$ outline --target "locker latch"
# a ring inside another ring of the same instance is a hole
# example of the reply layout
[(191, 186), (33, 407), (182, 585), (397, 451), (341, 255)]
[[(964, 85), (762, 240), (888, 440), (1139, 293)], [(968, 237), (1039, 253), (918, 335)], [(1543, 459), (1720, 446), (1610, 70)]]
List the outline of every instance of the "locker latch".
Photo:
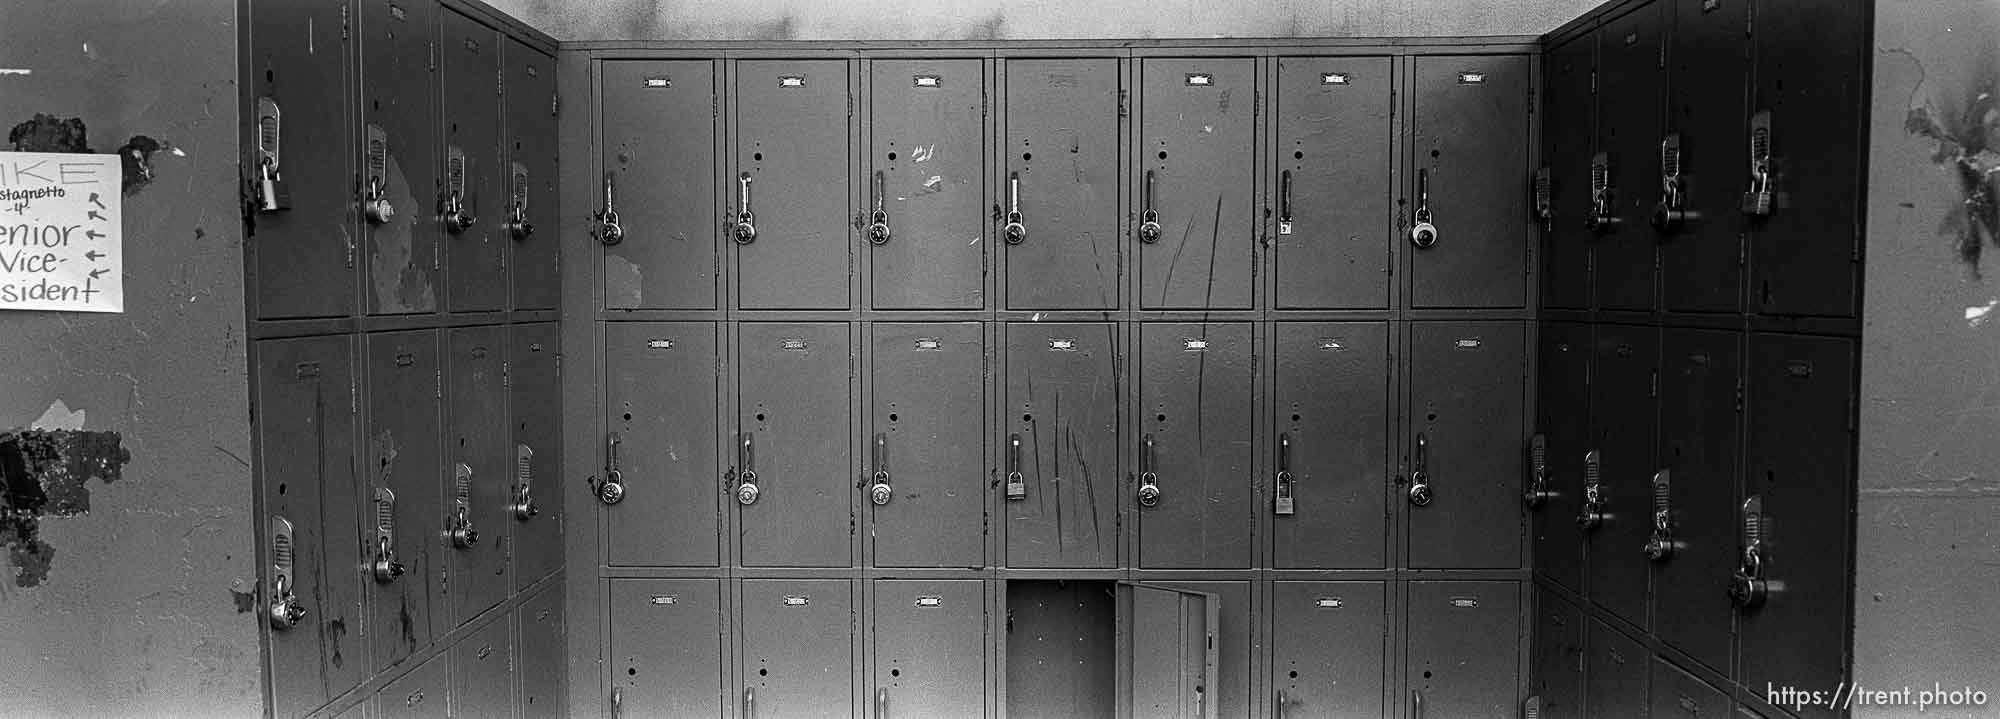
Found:
[(874, 457), (875, 471), (873, 475), (873, 483), (870, 489), (870, 499), (875, 506), (882, 506), (888, 504), (894, 496), (888, 466), (887, 433), (878, 433), (875, 438), (874, 447)]
[(294, 591), (294, 527), (288, 520), (280, 516), (273, 516), (271, 524), (272, 533), (270, 591), (269, 619), (274, 630), (285, 631), (294, 628), (307, 614)]
[(615, 209), (613, 197), (614, 183), (614, 176), (608, 171), (604, 179), (604, 203), (602, 211), (599, 216), (598, 231), (598, 240), (605, 245), (615, 245), (621, 242), (623, 238), (623, 231), (619, 216)]
[(1434, 494), (1429, 482), (1427, 466), (1428, 444), (1426, 434), (1420, 433), (1416, 435), (1410, 488), (1407, 493), (1408, 501), (1416, 507), (1425, 507), (1433, 501)]
[(533, 477), (532, 466), (533, 450), (527, 443), (517, 443), (515, 483), (512, 502), (508, 510), (519, 520), (526, 521), (538, 515), (539, 509), (532, 499), (532, 487)]
[(1546, 437), (1538, 433), (1532, 437), (1529, 445), (1530, 473), (1529, 486), (1523, 497), (1525, 506), (1530, 510), (1537, 510), (1551, 498), (1546, 451)]
[(371, 574), (378, 583), (391, 583), (406, 573), (406, 566), (396, 560), (394, 507), (396, 499), (393, 492), (386, 488), (377, 488), (375, 495), (376, 524), (375, 555), (370, 566)]
[(470, 502), (473, 471), (466, 462), (457, 462), (454, 469), (454, 497), (453, 514), (448, 520), (446, 531), (449, 539), (454, 548), (465, 549), (478, 545), (479, 534), (472, 524)]
[(1613, 201), (1614, 191), (1610, 184), (1610, 160), (1607, 152), (1599, 152), (1594, 155), (1590, 166), (1591, 209), (1585, 220), (1586, 228), (1594, 232), (1614, 230), (1622, 221), (1616, 216)]
[(757, 233), (755, 223), (754, 214), (751, 209), (751, 192), (752, 176), (747, 172), (742, 172), (739, 178), (739, 210), (736, 223), (734, 227), (734, 239), (739, 244), (750, 244), (755, 240)]
[(1419, 248), (1429, 248), (1434, 246), (1438, 240), (1438, 229), (1433, 223), (1433, 217), (1428, 202), (1428, 169), (1418, 169), (1418, 195), (1411, 233), (1412, 243)]
[(1149, 244), (1157, 242), (1161, 238), (1162, 227), (1158, 220), (1158, 214), (1155, 203), (1155, 194), (1156, 174), (1154, 170), (1147, 170), (1144, 181), (1142, 222), (1138, 229), (1140, 241)]
[(257, 104), (258, 143), (259, 159), (258, 211), (262, 213), (290, 210), (290, 198), (288, 189), (282, 177), (280, 149), (281, 113), (275, 101), (269, 97), (259, 97)]
[(1292, 207), (1292, 170), (1286, 169), (1281, 174), (1279, 201), (1278, 235), (1291, 235), (1294, 230)]
[(1155, 439), (1150, 433), (1143, 437), (1142, 443), (1140, 485), (1138, 489), (1138, 502), (1143, 507), (1153, 507), (1159, 505), (1161, 498), (1161, 490), (1158, 476), (1154, 469), (1156, 461)]
[(885, 180), (883, 171), (877, 170), (874, 175), (873, 182), (874, 208), (871, 214), (871, 223), (868, 228), (868, 235), (870, 243), (878, 246), (887, 244), (891, 237), (885, 201)]
[(456, 146), (447, 146), (446, 178), (442, 217), (446, 230), (453, 235), (462, 234), (476, 224), (476, 219), (466, 206), (466, 187), (468, 168), (468, 161), (463, 150)]
[(529, 191), (529, 180), (528, 169), (523, 163), (515, 162), (511, 164), (511, 192), (509, 214), (503, 226), (514, 240), (525, 240), (534, 233), (534, 226), (527, 218)]
[(1020, 180), (1018, 172), (1010, 173), (1008, 197), (1009, 207), (1006, 224), (1003, 232), (1007, 243), (1011, 245), (1021, 244), (1025, 239), (1027, 231), (1022, 221), (1019, 192)]
[(760, 489), (757, 483), (758, 475), (754, 468), (754, 434), (746, 432), (742, 434), (739, 452), (739, 462), (743, 468), (739, 475), (739, 484), (736, 490), (736, 498), (739, 504), (747, 506), (756, 502), (760, 495)]
[(1742, 211), (1749, 216), (1766, 217), (1772, 214), (1777, 195), (1775, 186), (1776, 176), (1773, 157), (1772, 118), (1770, 110), (1756, 112), (1750, 119), (1750, 186), (1743, 199)]
[(1662, 469), (1654, 474), (1651, 482), (1653, 501), (1652, 531), (1644, 550), (1649, 559), (1656, 562), (1668, 559), (1673, 555), (1675, 547), (1673, 536), (1674, 523), (1672, 515), (1670, 485), (1670, 470)]
[(1549, 167), (1541, 167), (1536, 172), (1533, 179), (1533, 199), (1535, 215), (1542, 225), (1545, 232), (1553, 230), (1553, 220), (1555, 216), (1552, 191), (1552, 174)]
[(1585, 480), (1583, 501), (1576, 522), (1583, 530), (1591, 530), (1600, 526), (1604, 518), (1604, 489), (1601, 482), (1601, 455), (1599, 450), (1594, 449), (1587, 452), (1584, 457), (1585, 471)]
[(1024, 478), (1020, 468), (1022, 443), (1021, 436), (1017, 434), (1010, 434), (1007, 461), (1007, 473), (1004, 491), (1005, 498), (1010, 501), (1025, 501), (1026, 493)]
[(612, 432), (607, 436), (607, 459), (605, 480), (598, 485), (596, 494), (602, 503), (615, 506), (625, 498), (626, 490), (623, 485), (619, 459), (619, 450), (622, 439), (620, 433)]
[(1746, 610), (1759, 607), (1766, 601), (1771, 590), (1770, 583), (1765, 576), (1764, 558), (1766, 531), (1761, 495), (1751, 495), (1741, 504), (1742, 544), (1739, 566), (1732, 579), (1728, 592), (1733, 603)]
[(1661, 146), (1662, 194), (1650, 219), (1653, 226), (1661, 232), (1673, 232), (1682, 229), (1687, 223), (1700, 221), (1700, 213), (1686, 208), (1687, 199), (1682, 172), (1683, 159), (1682, 140), (1680, 134), (1672, 133), (1663, 138)]
[(1291, 442), (1288, 433), (1281, 433), (1279, 438), (1278, 459), (1278, 470), (1275, 478), (1274, 497), (1274, 514), (1281, 516), (1295, 515), (1295, 478), (1290, 468)]
[(378, 125), (371, 124), (366, 127), (367, 141), (367, 155), (366, 159), (368, 176), (363, 201), (363, 215), (370, 225), (384, 225), (394, 217), (395, 209), (386, 196), (387, 156), (387, 140), (386, 131)]

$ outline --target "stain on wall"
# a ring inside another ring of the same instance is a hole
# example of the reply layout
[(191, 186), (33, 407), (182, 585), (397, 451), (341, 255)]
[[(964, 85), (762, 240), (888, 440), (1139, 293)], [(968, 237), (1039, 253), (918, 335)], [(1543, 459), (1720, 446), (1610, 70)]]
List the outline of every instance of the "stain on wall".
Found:
[(71, 517), (90, 512), (90, 479), (107, 484), (120, 480), (122, 467), (132, 458), (120, 445), (120, 436), (114, 432), (28, 430), (19, 432), (0, 432), (0, 545), (5, 547), (13, 570), (12, 581), (16, 587), (36, 587), (47, 578), (56, 549), (39, 536), (42, 517)]

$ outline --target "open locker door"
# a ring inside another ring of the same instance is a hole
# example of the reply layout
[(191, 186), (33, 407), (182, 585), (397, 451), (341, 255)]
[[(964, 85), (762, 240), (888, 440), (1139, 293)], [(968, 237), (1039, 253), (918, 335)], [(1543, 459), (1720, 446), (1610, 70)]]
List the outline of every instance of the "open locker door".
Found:
[(1218, 676), (1217, 630), (1220, 625), (1219, 595), (1123, 583), (1121, 595), (1128, 599), (1121, 613), (1131, 691), (1128, 716), (1152, 719), (1213, 719), (1217, 716), (1215, 696)]

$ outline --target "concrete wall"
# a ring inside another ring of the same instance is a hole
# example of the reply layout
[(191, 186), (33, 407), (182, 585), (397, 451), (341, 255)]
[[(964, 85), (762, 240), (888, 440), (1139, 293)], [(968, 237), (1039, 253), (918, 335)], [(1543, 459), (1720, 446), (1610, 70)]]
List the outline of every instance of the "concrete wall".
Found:
[(0, 0), (0, 127), (10, 127), (40, 112), (84, 121), (93, 151), (111, 153), (135, 134), (151, 137), (169, 146), (152, 157), (157, 179), (124, 199), (126, 313), (112, 315), (0, 311), (0, 432), (36, 424), (114, 433), (130, 458), (120, 473), (70, 477), (66, 490), (88, 491), (88, 511), (46, 512), (36, 519), (39, 542), (53, 553), (16, 551), (0, 565), (0, 717), (257, 716), (262, 714), (252, 532), (252, 495), (237, 178), (236, 4), (219, 0)]

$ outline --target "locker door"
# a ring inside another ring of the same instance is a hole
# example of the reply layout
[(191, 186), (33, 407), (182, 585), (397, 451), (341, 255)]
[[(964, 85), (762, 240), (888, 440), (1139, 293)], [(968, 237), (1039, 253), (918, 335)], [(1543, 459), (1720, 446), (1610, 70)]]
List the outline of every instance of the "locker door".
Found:
[(555, 63), (551, 57), (517, 40), (507, 39), (504, 52), (507, 145), (503, 148), (510, 161), (503, 171), (504, 201), (492, 209), (499, 224), (498, 241), (511, 244), (512, 309), (556, 309), (560, 290), (556, 264), (558, 221), (556, 187)]
[(370, 315), (437, 312), (441, 265), (438, 244), (442, 232), (436, 210), (439, 169), (435, 71), (431, 65), (432, 40), (438, 23), (434, 4), (364, 0), (359, 23), (362, 41), (363, 221), (366, 236), (364, 293)]
[(1539, 589), (1534, 644), (1534, 675), (1530, 684), (1531, 697), (1540, 699), (1541, 719), (1581, 719), (1586, 716), (1584, 704), (1584, 616), (1580, 609), (1559, 598), (1547, 589)]
[[(623, 236), (614, 244), (604, 245), (604, 303), (611, 309), (712, 309), (716, 308), (719, 205), (715, 68), (709, 60), (604, 60), (600, 105), (609, 206), (616, 214)], [(604, 204), (592, 212), (601, 219)]]
[(352, 705), (335, 716), (335, 719), (368, 719), (371, 706), (370, 701), (363, 701), (363, 702)]
[(270, 657), (274, 717), (300, 717), (360, 682), (363, 667), (359, 616), (354, 615), (362, 590), (359, 526), (361, 522), (352, 391), (353, 343), (347, 336), (261, 341), (258, 346), (257, 395), (258, 463), (268, 515), (262, 527), (273, 567), (264, 570), (267, 591), (260, 594), (268, 603), (277, 593), (279, 546), (288, 546), (287, 588), (306, 612), (296, 627), (270, 632)]
[[(1215, 607), (1215, 621), (1208, 624), (1214, 634), (1215, 672), (1201, 692), (1203, 701), (1213, 705), (1209, 710), (1212, 717), (1246, 717), (1251, 715), (1252, 636), (1251, 583), (1246, 581), (1205, 581), (1201, 582), (1147, 582), (1143, 586), (1155, 589), (1207, 595), (1213, 598), (1208, 602)], [(1135, 631), (1147, 631), (1151, 624), (1136, 625)]]
[[(850, 98), (847, 62), (842, 60), (739, 61), (735, 67), (735, 173), (732, 183), (738, 268), (735, 286), (742, 309), (848, 309), (848, 281), (852, 271), (848, 198)], [(750, 195), (747, 219), (742, 197)], [(754, 238), (741, 226), (754, 226)]]
[(1597, 34), (1586, 34), (1549, 51), (1544, 61), (1546, 99), (1541, 122), (1545, 140), (1543, 162), (1550, 172), (1551, 217), (1543, 220), (1543, 307), (1579, 309), (1589, 306), (1591, 288), (1590, 265), (1594, 239), (1584, 223), (1591, 210), (1590, 172), (1597, 105), (1592, 82), (1596, 67)]
[(1696, 719), (1725, 715), (1730, 705), (1728, 695), (1659, 657), (1652, 662), (1651, 682), (1649, 691), (1651, 719)]
[[(872, 325), (873, 389), (871, 407), (869, 507), (873, 530), (865, 535), (872, 547), (875, 567), (984, 567), (985, 477), (985, 355), (981, 323), (877, 323)], [(876, 485), (887, 485), (888, 497), (875, 497)]]
[(739, 672), (745, 687), (739, 697), (741, 715), (758, 719), (828, 718), (852, 716), (853, 605), (850, 582), (844, 580), (742, 580), (739, 606), (743, 644)]
[(444, 541), (450, 560), (448, 590), (454, 627), (506, 598), (512, 581), (508, 575), (510, 530), (515, 519), (508, 509), (516, 471), (516, 451), (507, 441), (509, 434), (502, 364), (506, 354), (506, 336), (501, 326), (448, 329), (449, 367), (447, 374), (447, 430)]
[(1747, 222), (1740, 210), (1745, 174), (1749, 167), (1745, 98), (1750, 71), (1745, 37), (1750, 3), (1675, 0), (1670, 57), (1668, 132), (1679, 132), (1682, 148), (1681, 169), (1688, 207), (1700, 216), (1664, 240), (1661, 249), (1662, 305), (1669, 311), (1740, 312), (1743, 281), (1740, 254)]
[(976, 580), (876, 580), (873, 589), (873, 647), (871, 708), (865, 716), (881, 719), (893, 717), (934, 717), (940, 719), (974, 719), (985, 716), (985, 685), (986, 619), (983, 582)]
[(1670, 328), (1664, 332), (1661, 380), (1661, 464), (1669, 474), (1672, 554), (1656, 563), (1654, 613), (1655, 633), (1665, 642), (1719, 672), (1729, 671), (1732, 625), (1727, 589), (1738, 558), (1736, 518), (1742, 440), (1739, 392), (1743, 359), (1740, 333)]
[(615, 579), (609, 581), (611, 682), (612, 703), (622, 708), (622, 717), (657, 717), (663, 719), (692, 719), (725, 716), (723, 677), (725, 651), (721, 634), (722, 608), (719, 581), (710, 579)]
[(1022, 236), (1006, 236), (1006, 308), (1017, 310), (1052, 309), (1112, 309), (1118, 307), (1122, 256), (1119, 182), (1123, 140), (1120, 121), (1122, 93), (1119, 60), (1109, 58), (1006, 60), (1006, 144), (1001, 153), (1009, 184), (996, 193), (1004, 210), (1018, 207)]
[(1588, 440), (1589, 422), (1590, 362), (1594, 349), (1590, 324), (1551, 322), (1542, 324), (1540, 339), (1539, 426), (1545, 441), (1543, 455), (1545, 483), (1541, 503), (1531, 508), (1536, 570), (1572, 591), (1582, 592), (1584, 565), (1583, 548), (1585, 539), (1576, 521), (1583, 497), (1585, 473), (1584, 458), (1591, 447)]
[(1303, 582), (1281, 581), (1273, 584), (1274, 677), (1278, 715), (1288, 719), (1332, 719), (1337, 717), (1384, 716), (1383, 700), (1389, 655), (1385, 586), (1379, 582)]
[(455, 312), (504, 310), (509, 283), (504, 262), (509, 241), (501, 228), (507, 208), (501, 185), (501, 106), (491, 85), (499, 81), (500, 37), (490, 28), (453, 10), (443, 14), (443, 39), (438, 51), (443, 96), (444, 180), (437, 203), (446, 234), (447, 283), (449, 287), (448, 310)]
[[(739, 399), (736, 443), (737, 501), (741, 510), (741, 561), (747, 566), (850, 566), (853, 482), (849, 457), (849, 411), (851, 406), (849, 326), (842, 323), (789, 324), (745, 323), (739, 328)], [(751, 485), (756, 488), (754, 497), (745, 495)]]
[[(870, 215), (871, 306), (880, 309), (982, 309), (987, 227), (985, 181), (984, 66), (978, 58), (953, 60), (876, 60), (872, 62), (870, 180), (864, 184), (863, 200)], [(886, 235), (873, 235), (878, 205)]]
[(606, 420), (610, 434), (605, 438), (606, 468), (620, 472), (624, 499), (603, 509), (609, 532), (607, 559), (613, 566), (717, 566), (720, 562), (717, 478), (721, 470), (716, 455), (720, 438), (717, 430), (718, 384), (717, 327), (712, 323), (643, 323), (605, 322)]
[(257, 122), (256, 141), (247, 156), (248, 177), (258, 181), (267, 167), (281, 196), (272, 199), (279, 209), (259, 209), (250, 228), (248, 268), (253, 317), (260, 319), (352, 316), (355, 309), (355, 261), (352, 180), (354, 147), (347, 94), (353, 50), (341, 28), (354, 3), (344, 0), (248, 14), (253, 42), (244, 59), (253, 72)]
[(1255, 424), (1254, 339), (1250, 323), (1149, 323), (1141, 326), (1140, 443), (1141, 473), (1137, 483), (1140, 566), (1147, 568), (1247, 568), (1251, 565), (1253, 513), (1257, 494), (1253, 473), (1252, 428)]
[(513, 711), (514, 661), (511, 643), (512, 613), (508, 613), (461, 639), (450, 649), (452, 716), (465, 719), (512, 717)]
[[(567, 649), (565, 643), (564, 584), (555, 581), (522, 603), (516, 615), (520, 640), (516, 654), (520, 669), (519, 719), (555, 719), (565, 714), (565, 680)], [(620, 624), (619, 631), (629, 631), (628, 627)]]
[(1007, 566), (1018, 568), (1099, 568), (1115, 566), (1117, 560), (1120, 454), (1117, 447), (1120, 392), (1117, 370), (1120, 359), (1115, 325), (1107, 323), (1008, 323), (1004, 328), (1007, 345), (1007, 403), (1003, 409), (1008, 435), (1002, 438), (1002, 472), (1007, 521)]
[(1585, 668), (1585, 698), (1587, 715), (1594, 717), (1647, 717), (1646, 681), (1649, 669), (1647, 659), (1649, 655), (1645, 647), (1593, 617), (1587, 624)]
[[(1386, 560), (1389, 411), (1388, 406), (1390, 350), (1386, 323), (1274, 323), (1277, 351), (1275, 396), (1277, 472), (1288, 472), (1288, 485), (1274, 477), (1275, 503), (1258, 511), (1273, 511), (1274, 566), (1283, 569), (1349, 568), (1383, 568)], [(1282, 513), (1285, 493), (1291, 496), (1290, 514)]]
[(522, 589), (564, 566), (563, 525), (565, 518), (562, 460), (561, 399), (558, 326), (552, 323), (516, 324), (510, 327), (508, 371), (512, 405), (513, 441), (511, 448), (506, 512), (511, 531), (510, 546), (516, 591)]
[(1521, 566), (1521, 491), (1524, 333), (1521, 322), (1424, 322), (1411, 324), (1410, 386), (1412, 434), (1407, 467), (1425, 474), (1428, 504), (1415, 481), (1400, 489), (1409, 514), (1408, 561), (1411, 568), (1516, 568)]
[(1248, 309), (1253, 302), (1258, 224), (1255, 191), (1257, 97), (1256, 60), (1248, 58), (1150, 59), (1141, 60), (1141, 143), (1138, 181), (1140, 306), (1146, 309)]
[(1276, 241), (1276, 304), (1279, 309), (1359, 309), (1388, 307), (1391, 225), (1392, 76), (1390, 59), (1377, 57), (1286, 57), (1278, 59), (1277, 132), (1275, 164), (1278, 169), (1278, 221)]
[(446, 719), (450, 716), (449, 693), (451, 679), (449, 655), (440, 653), (381, 689), (375, 698), (376, 706), (374, 714), (379, 719)]
[(1515, 582), (1414, 581), (1408, 583), (1408, 662), (1405, 680), (1413, 695), (1403, 700), (1417, 709), (1413, 717), (1509, 717), (1516, 713), (1518, 685), (1519, 588)]
[(1660, 235), (1649, 226), (1649, 215), (1660, 197), (1663, 87), (1662, 46), (1671, 17), (1666, 3), (1650, 3), (1608, 22), (1600, 29), (1600, 101), (1599, 148), (1608, 155), (1611, 196), (1616, 223), (1597, 237), (1595, 305), (1603, 309), (1646, 310), (1655, 308), (1655, 264)]
[(1591, 450), (1598, 451), (1599, 505), (1591, 506), (1586, 485), (1583, 511), (1592, 515), (1594, 525), (1586, 529), (1586, 580), (1592, 602), (1641, 627), (1647, 627), (1649, 560), (1643, 551), (1652, 530), (1652, 479), (1659, 468), (1655, 458), (1658, 418), (1655, 385), (1659, 360), (1659, 329), (1605, 324), (1597, 326), (1593, 376), (1590, 388)]
[[(369, 474), (362, 542), (369, 548), (368, 627), (372, 627), (374, 667), (386, 667), (407, 657), (412, 650), (427, 645), (433, 636), (433, 613), (443, 613), (440, 562), (444, 560), (439, 534), (445, 519), (441, 492), (445, 477), (439, 446), (441, 437), (439, 337), (433, 330), (367, 334), (365, 353), (368, 380), (366, 389), (367, 457), (364, 471)], [(391, 565), (399, 565), (405, 570), (397, 574)]]
[(1128, 630), (1132, 693), (1130, 703), (1132, 716), (1186, 719), (1212, 719), (1219, 715), (1208, 697), (1217, 685), (1220, 598), (1210, 594), (1129, 584), (1131, 605)]
[[(1522, 307), (1525, 302), (1525, 265), (1529, 244), (1523, 187), (1527, 184), (1529, 61), (1526, 56), (1416, 57), (1414, 141), (1418, 188), (1411, 201), (1412, 216), (1427, 207), (1438, 234), (1430, 247), (1412, 247), (1412, 304), (1416, 307)], [(1400, 241), (1417, 244), (1414, 235), (1405, 235)]]

